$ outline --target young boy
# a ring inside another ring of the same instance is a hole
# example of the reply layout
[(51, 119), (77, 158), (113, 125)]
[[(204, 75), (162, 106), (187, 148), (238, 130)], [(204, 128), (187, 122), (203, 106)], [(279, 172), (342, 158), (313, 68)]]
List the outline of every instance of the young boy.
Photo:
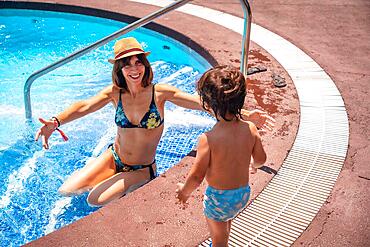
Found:
[(186, 203), (190, 195), (202, 182), (205, 176), (208, 184), (204, 197), (204, 211), (210, 232), (213, 246), (227, 246), (231, 225), (231, 220), (246, 207), (250, 195), (249, 178), (249, 168), (252, 156), (254, 161), (251, 167), (260, 168), (266, 160), (266, 154), (262, 145), (257, 129), (253, 123), (242, 120), (240, 114), (246, 94), (246, 82), (244, 76), (238, 69), (226, 66), (220, 66), (206, 72), (198, 81), (197, 88), (204, 109), (212, 113), (217, 119), (215, 126), (208, 132), (202, 134), (199, 139), (196, 159), (186, 180), (185, 184), (180, 183), (177, 185), (176, 196), (181, 203)]

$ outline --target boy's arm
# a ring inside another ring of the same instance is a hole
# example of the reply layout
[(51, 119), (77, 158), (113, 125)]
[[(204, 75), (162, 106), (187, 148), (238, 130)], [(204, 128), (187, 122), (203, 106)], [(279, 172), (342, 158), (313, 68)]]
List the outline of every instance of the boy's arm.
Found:
[(266, 161), (266, 154), (262, 144), (261, 138), (259, 134), (255, 125), (254, 124), (250, 124), (250, 128), (253, 136), (255, 136), (255, 143), (252, 152), (253, 161), (252, 166), (255, 168), (259, 168), (263, 166), (263, 165)]
[(176, 191), (177, 197), (180, 202), (185, 203), (189, 197), (192, 192), (201, 184), (206, 174), (210, 161), (210, 149), (207, 138), (206, 134), (202, 134), (199, 139), (196, 158), (191, 170), (186, 179), (185, 184), (179, 183)]

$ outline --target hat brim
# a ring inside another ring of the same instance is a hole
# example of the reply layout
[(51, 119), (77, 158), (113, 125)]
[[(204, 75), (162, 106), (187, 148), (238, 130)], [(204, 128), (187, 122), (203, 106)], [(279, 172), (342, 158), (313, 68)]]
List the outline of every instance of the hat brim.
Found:
[(151, 53), (149, 52), (133, 51), (128, 53), (127, 53), (121, 56), (116, 58), (108, 59), (108, 61), (112, 64), (116, 63), (114, 62), (125, 57), (128, 57), (140, 54), (145, 54), (145, 56), (147, 56)]

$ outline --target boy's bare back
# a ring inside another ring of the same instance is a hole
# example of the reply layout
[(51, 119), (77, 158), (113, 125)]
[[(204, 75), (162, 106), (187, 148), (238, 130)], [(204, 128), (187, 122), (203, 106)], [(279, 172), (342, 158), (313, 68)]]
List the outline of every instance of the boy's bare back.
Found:
[(196, 158), (184, 184), (180, 183), (177, 184), (176, 196), (180, 202), (186, 203), (190, 195), (202, 182), (205, 177), (208, 183), (204, 196), (204, 212), (211, 234), (212, 241), (215, 246), (227, 246), (232, 221), (247, 205), (251, 190), (249, 184), (249, 167), (253, 156), (253, 168), (259, 168), (266, 160), (266, 154), (264, 150), (256, 126), (250, 122), (241, 120), (241, 112), (246, 94), (246, 81), (244, 76), (236, 67), (218, 66), (205, 72), (197, 83), (197, 88), (203, 108), (215, 116), (218, 121), (211, 131), (202, 134), (199, 138)]
[(251, 155), (258, 164), (259, 160), (265, 160), (266, 156), (263, 150), (260, 137), (254, 124), (250, 122), (241, 120), (234, 120), (230, 121), (220, 120), (210, 131), (204, 134), (206, 136), (210, 154), (210, 158), (209, 165), (206, 176), (206, 179), (209, 185), (217, 189), (234, 189), (249, 184), (249, 168), (251, 161)]

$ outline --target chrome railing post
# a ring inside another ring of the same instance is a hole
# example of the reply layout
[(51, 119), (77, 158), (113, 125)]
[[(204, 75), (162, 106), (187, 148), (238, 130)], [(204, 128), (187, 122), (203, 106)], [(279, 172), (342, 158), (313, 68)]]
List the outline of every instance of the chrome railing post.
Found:
[(250, 6), (248, 1), (246, 0), (240, 0), (241, 3), (243, 7), (244, 17), (244, 28), (243, 32), (242, 49), (241, 70), (245, 77), (247, 76), (248, 55), (249, 51), (250, 35), (251, 29), (252, 15)]
[(32, 117), (31, 101), (30, 96), (30, 89), (33, 82), (38, 78), (45, 74), (50, 72), (67, 63), (107, 43), (131, 31), (148, 23), (164, 14), (184, 5), (193, 0), (179, 0), (173, 3), (172, 3), (165, 7), (132, 23), (112, 34), (66, 57), (32, 74), (26, 81), (24, 87), (24, 95), (25, 107), (26, 119), (31, 119)]

